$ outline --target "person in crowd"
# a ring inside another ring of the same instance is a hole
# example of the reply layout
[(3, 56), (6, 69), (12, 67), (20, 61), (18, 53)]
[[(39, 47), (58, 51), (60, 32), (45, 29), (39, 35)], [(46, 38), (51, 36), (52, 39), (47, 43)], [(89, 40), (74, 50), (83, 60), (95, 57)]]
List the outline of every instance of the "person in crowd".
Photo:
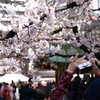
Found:
[(31, 99), (33, 94), (34, 94), (34, 90), (32, 85), (33, 83), (32, 78), (29, 78), (28, 83), (29, 84), (21, 86), (20, 91), (20, 100), (30, 100)]
[(16, 94), (15, 96), (16, 90), (16, 86), (13, 80), (12, 81), (11, 85), (13, 88), (13, 99), (15, 100), (16, 98)]
[(19, 96), (19, 100), (21, 100), (21, 90), (23, 87), (24, 86), (25, 86), (24, 82), (20, 81), (20, 86), (18, 90)]
[(42, 86), (41, 81), (39, 81), (38, 84), (38, 86)]
[(6, 83), (5, 82), (4, 93), (5, 100), (11, 100), (10, 93), (9, 85), (10, 84)]
[(4, 87), (3, 83), (0, 83), (0, 100), (5, 100), (4, 97)]
[(16, 86), (18, 89), (19, 90), (21, 86), (22, 83), (19, 79), (18, 82)]
[(11, 100), (15, 100), (13, 99), (14, 97), (13, 91), (15, 89), (13, 88), (12, 84), (9, 85), (10, 93)]
[(46, 86), (50, 89), (52, 89), (52, 84), (48, 79), (47, 84)]
[[(39, 100), (63, 100), (63, 97), (66, 92), (66, 91), (68, 87), (71, 82), (71, 80), (73, 76), (74, 73), (76, 73), (76, 69), (78, 65), (87, 61), (85, 58), (87, 57), (85, 55), (82, 57), (78, 59), (79, 54), (77, 53), (76, 55), (71, 57), (70, 60), (70, 62), (66, 71), (62, 73), (62, 74), (57, 84), (56, 85), (54, 90), (52, 94), (51, 93), (51, 97), (50, 95), (47, 96), (43, 96), (45, 97)], [(90, 87), (87, 88), (86, 93), (86, 98), (84, 99), (89, 100), (100, 100), (100, 94), (99, 96), (100, 90), (99, 88), (99, 92), (97, 95), (97, 91), (96, 93), (94, 93), (96, 95), (93, 95), (94, 90), (95, 92), (96, 90), (92, 87), (93, 84), (93, 83), (89, 84), (91, 85)], [(92, 67), (92, 69), (94, 73), (98, 76), (100, 76), (100, 71), (97, 66), (96, 63), (100, 64), (99, 63), (99, 62), (96, 58), (92, 58), (90, 61), (92, 64), (93, 69)], [(33, 100), (36, 99), (34, 100), (38, 100), (38, 98), (34, 98), (33, 96)], [(90, 88), (91, 86), (93, 90), (93, 92), (89, 90), (91, 90), (91, 88)], [(99, 86), (99, 84), (94, 85), (97, 86)], [(100, 82), (100, 78), (99, 80), (96, 80)], [(91, 95), (92, 93), (92, 98), (90, 97)], [(93, 82), (95, 83), (96, 81)], [(38, 90), (37, 93), (39, 92)], [(48, 94), (50, 94), (49, 92)], [(41, 93), (40, 94), (41, 96)]]
[(39, 86), (37, 87), (36, 87), (32, 98), (35, 98), (30, 100), (49, 100), (50, 98), (50, 89), (46, 86)]
[(84, 91), (82, 89), (81, 85), (81, 81), (82, 79), (78, 76), (74, 77), (74, 78), (73, 82), (72, 80), (68, 88), (69, 90), (69, 100), (83, 100), (84, 98)]

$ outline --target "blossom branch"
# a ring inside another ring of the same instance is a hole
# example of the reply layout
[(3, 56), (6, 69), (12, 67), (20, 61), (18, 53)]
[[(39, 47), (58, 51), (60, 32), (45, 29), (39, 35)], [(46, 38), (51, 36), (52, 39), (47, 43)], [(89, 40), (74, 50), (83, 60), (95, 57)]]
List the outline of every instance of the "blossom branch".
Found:
[(85, 1), (81, 4), (77, 5), (77, 3), (75, 2), (73, 2), (67, 5), (62, 7), (56, 8), (55, 12), (63, 11), (64, 10), (75, 7), (79, 7), (83, 5), (90, 0), (83, 0)]

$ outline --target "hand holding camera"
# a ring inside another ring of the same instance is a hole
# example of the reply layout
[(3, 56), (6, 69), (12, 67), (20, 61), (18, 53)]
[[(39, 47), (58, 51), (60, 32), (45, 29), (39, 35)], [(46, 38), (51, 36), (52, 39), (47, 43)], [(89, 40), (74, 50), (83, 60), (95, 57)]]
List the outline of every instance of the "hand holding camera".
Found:
[(90, 61), (88, 61), (79, 65), (78, 64), (77, 71), (79, 71), (79, 73), (82, 73), (80, 74), (85, 73), (86, 73), (92, 70), (92, 68), (94, 72), (94, 70), (98, 70), (98, 72), (100, 68), (99, 61), (95, 58), (91, 58)]
[(82, 57), (78, 59), (79, 54), (78, 53), (74, 56), (76, 57), (72, 56), (70, 59), (70, 63), (67, 69), (67, 71), (73, 74), (76, 73), (76, 69), (78, 65), (87, 61), (85, 58), (87, 57), (85, 55)]
[(87, 57), (85, 56), (84, 56), (78, 59), (79, 54), (78, 53), (74, 56), (76, 57), (72, 56), (70, 59), (70, 63), (68, 67), (67, 71), (73, 74), (77, 72), (83, 74), (81, 73), (86, 73), (92, 70), (93, 70), (94, 74), (97, 74), (95, 75), (100, 76), (100, 72), (99, 67), (100, 69), (100, 64), (98, 60), (99, 59), (93, 58), (91, 58), (88, 62), (85, 58)]
[(90, 60), (92, 64), (92, 69), (96, 76), (100, 76), (100, 63), (97, 58), (91, 58)]

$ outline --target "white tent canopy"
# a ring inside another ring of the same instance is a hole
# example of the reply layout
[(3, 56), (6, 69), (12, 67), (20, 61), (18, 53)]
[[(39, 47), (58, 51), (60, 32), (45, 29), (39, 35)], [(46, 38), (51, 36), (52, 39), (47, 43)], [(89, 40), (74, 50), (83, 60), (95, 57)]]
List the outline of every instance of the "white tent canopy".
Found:
[(5, 74), (4, 76), (0, 77), (0, 82), (4, 82), (11, 83), (12, 79), (14, 82), (18, 82), (19, 80), (22, 81), (28, 81), (29, 78), (21, 74)]

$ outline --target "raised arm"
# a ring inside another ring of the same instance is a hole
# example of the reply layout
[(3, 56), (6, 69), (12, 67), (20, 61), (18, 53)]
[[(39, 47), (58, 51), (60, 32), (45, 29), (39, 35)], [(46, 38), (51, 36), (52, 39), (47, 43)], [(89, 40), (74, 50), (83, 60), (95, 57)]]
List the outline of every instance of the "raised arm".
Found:
[(62, 100), (64, 94), (65, 94), (69, 84), (70, 84), (72, 78), (74, 73), (76, 72), (76, 69), (79, 64), (86, 62), (85, 57), (87, 56), (84, 56), (78, 59), (78, 54), (79, 56), (78, 52), (76, 55), (71, 57), (70, 59), (70, 63), (67, 69), (61, 76), (59, 80), (57, 85), (55, 86), (55, 90), (53, 92), (51, 96), (51, 99), (49, 100)]

